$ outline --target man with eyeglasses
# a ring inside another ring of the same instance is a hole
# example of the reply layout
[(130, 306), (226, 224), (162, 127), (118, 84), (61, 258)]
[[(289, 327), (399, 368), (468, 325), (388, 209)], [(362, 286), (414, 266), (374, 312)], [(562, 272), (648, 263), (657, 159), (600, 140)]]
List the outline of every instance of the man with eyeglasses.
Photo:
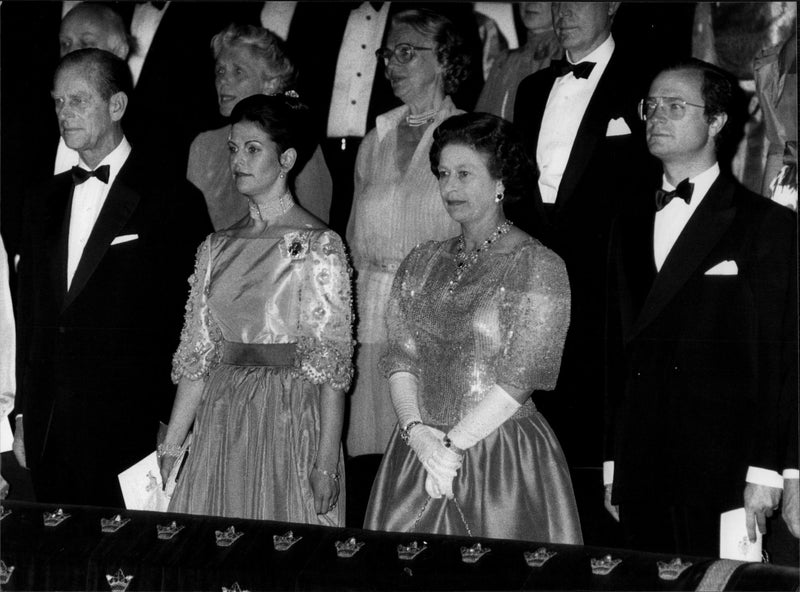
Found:
[(641, 192), (616, 223), (611, 240), (609, 276), (609, 344), (606, 412), (607, 453), (604, 474), (607, 510), (622, 523), (626, 546), (645, 551), (718, 556), (721, 513), (744, 506), (749, 540), (756, 541), (756, 527), (763, 532), (766, 518), (779, 507), (784, 478), (797, 477), (797, 320), (796, 215), (745, 188), (720, 168), (716, 155), (728, 129), (735, 82), (726, 73), (700, 60), (690, 60), (666, 69), (657, 76), (639, 107), (650, 153), (662, 163), (663, 173), (658, 191)]
[[(572, 315), (556, 390), (533, 398), (560, 438), (574, 481), (599, 484), (602, 451), (602, 390), (606, 263), (608, 240), (612, 220), (622, 207), (638, 177), (648, 169), (643, 126), (636, 113), (636, 104), (648, 87), (649, 75), (632, 62), (635, 57), (610, 32), (619, 7), (619, 2), (553, 2), (552, 7), (553, 28), (566, 57), (526, 78), (520, 85), (515, 102), (514, 122), (522, 130), (530, 157), (537, 165), (538, 179), (527, 202), (508, 209), (507, 216), (562, 257), (569, 273), (572, 295)], [(583, 522), (591, 522), (595, 496), (579, 497), (578, 502)], [(587, 540), (587, 544), (612, 545), (612, 540)], [(611, 535), (614, 525), (606, 523), (604, 529)]]

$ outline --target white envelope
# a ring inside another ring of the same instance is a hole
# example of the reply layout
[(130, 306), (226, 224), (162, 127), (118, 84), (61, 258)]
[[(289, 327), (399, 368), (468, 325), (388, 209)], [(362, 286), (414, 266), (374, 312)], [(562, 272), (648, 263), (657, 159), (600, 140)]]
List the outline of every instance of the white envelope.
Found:
[(630, 129), (623, 118), (621, 117), (609, 121), (606, 133), (606, 136), (615, 136), (628, 135), (632, 133)]
[(706, 271), (704, 275), (720, 275), (733, 276), (738, 275), (738, 266), (734, 260), (726, 260), (719, 263)]
[(720, 558), (737, 560), (741, 561), (762, 562), (762, 535), (756, 526), (756, 541), (751, 543), (748, 537), (746, 527), (745, 508), (741, 508), (720, 514)]
[(118, 236), (111, 242), (111, 246), (139, 239), (139, 234), (130, 234), (128, 235), (122, 235)]

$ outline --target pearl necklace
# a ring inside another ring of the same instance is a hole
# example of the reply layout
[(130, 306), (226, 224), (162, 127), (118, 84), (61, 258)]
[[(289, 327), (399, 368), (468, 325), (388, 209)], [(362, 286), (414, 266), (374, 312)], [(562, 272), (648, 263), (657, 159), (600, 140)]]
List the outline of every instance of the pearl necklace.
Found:
[(437, 110), (433, 108), (433, 110), (423, 113), (415, 115), (408, 113), (405, 117), (406, 124), (411, 127), (418, 127), (428, 123), (434, 120)]
[(448, 292), (452, 294), (456, 286), (464, 275), (477, 261), (480, 253), (488, 250), (492, 244), (508, 231), (513, 224), (509, 219), (498, 225), (494, 232), (479, 246), (468, 253), (465, 253), (465, 243), (463, 233), (458, 237), (457, 250), (455, 257), (456, 270), (454, 275), (448, 284), (447, 288)]
[(259, 204), (249, 201), (249, 212), (252, 219), (258, 221), (264, 221), (269, 223), (288, 212), (294, 206), (294, 202), (291, 193), (288, 191), (276, 200), (271, 200), (265, 204)]

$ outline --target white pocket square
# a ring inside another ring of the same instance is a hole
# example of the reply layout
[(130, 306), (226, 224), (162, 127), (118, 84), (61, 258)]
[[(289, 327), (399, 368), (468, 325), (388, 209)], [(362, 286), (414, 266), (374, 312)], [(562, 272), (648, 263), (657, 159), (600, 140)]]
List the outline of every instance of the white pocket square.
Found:
[(111, 241), (111, 246), (139, 239), (139, 234), (129, 234), (127, 235), (122, 235), (118, 236)]
[(613, 136), (628, 135), (632, 133), (630, 129), (623, 118), (621, 117), (609, 121), (606, 133), (606, 136)]
[(738, 267), (735, 261), (731, 260), (726, 260), (719, 263), (706, 271), (704, 275), (738, 275)]

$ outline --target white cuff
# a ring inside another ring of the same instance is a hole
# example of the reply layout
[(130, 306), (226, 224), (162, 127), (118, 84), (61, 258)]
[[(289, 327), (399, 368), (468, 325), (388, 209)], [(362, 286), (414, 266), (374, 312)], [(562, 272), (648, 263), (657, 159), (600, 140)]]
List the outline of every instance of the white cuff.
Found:
[(783, 479), (800, 479), (800, 470), (796, 469), (784, 469), (782, 475)]
[(614, 461), (603, 461), (603, 484), (604, 486), (613, 484), (614, 474)]
[(764, 468), (749, 466), (746, 478), (746, 482), (776, 488), (783, 488), (783, 478), (777, 471), (765, 469)]
[(15, 417), (15, 421), (18, 420), (23, 417), (23, 415), (22, 413), (18, 413)]

